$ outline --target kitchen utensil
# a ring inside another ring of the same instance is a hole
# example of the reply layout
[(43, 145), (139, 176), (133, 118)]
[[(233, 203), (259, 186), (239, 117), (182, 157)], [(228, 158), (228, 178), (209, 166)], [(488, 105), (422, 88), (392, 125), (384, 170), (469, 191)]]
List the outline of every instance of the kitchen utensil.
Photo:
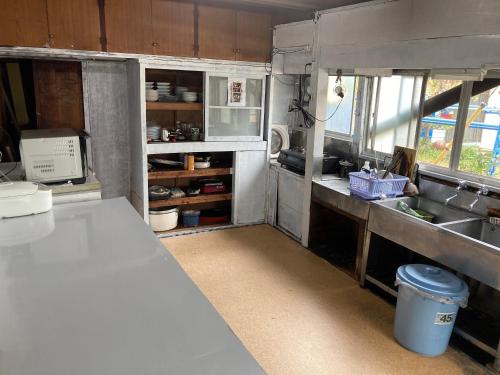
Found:
[(338, 170), (339, 177), (344, 178), (349, 176), (349, 173), (353, 171), (353, 167), (354, 167), (353, 163), (349, 162), (345, 160), (343, 160), (339, 162), (339, 172)]
[(230, 211), (225, 208), (213, 208), (215, 209), (203, 210), (200, 215), (200, 225), (210, 225), (230, 222)]
[(186, 227), (195, 227), (199, 225), (199, 223), (200, 211), (190, 210), (186, 210), (182, 212), (183, 220), (183, 226)]
[(191, 140), (194, 141), (199, 141), (200, 139), (200, 129), (198, 128), (191, 128)]
[(183, 167), (184, 164), (181, 162), (163, 159), (158, 158), (154, 158), (150, 160), (150, 163), (155, 164), (159, 166), (168, 167)]
[(170, 189), (170, 190), (172, 194), (171, 198), (182, 198), (186, 196), (186, 193), (181, 189), (177, 187), (174, 187)]
[(203, 179), (199, 181), (201, 188), (201, 193), (203, 194), (224, 193), (226, 192), (226, 188), (224, 184), (221, 180), (217, 179)]
[(165, 231), (171, 230), (177, 227), (178, 221), (179, 212), (178, 208), (167, 208), (169, 209), (149, 210), (149, 221), (151, 229), (156, 232)]
[(171, 193), (169, 189), (163, 186), (157, 185), (149, 187), (148, 191), (149, 199), (153, 201), (156, 200), (163, 200), (168, 199), (171, 197)]
[(205, 161), (207, 162), (195, 162), (194, 164), (194, 168), (197, 169), (205, 169), (210, 168), (210, 164), (211, 165), (209, 161)]
[(169, 133), (168, 129), (162, 129), (161, 134), (161, 139), (163, 142), (167, 142), (169, 141), (169, 137), (170, 133)]
[(152, 102), (157, 101), (159, 97), (159, 93), (157, 90), (151, 89), (146, 89), (146, 101)]
[(198, 187), (189, 187), (186, 191), (187, 196), (196, 196), (200, 194), (200, 188)]
[(188, 155), (188, 164), (187, 162), (188, 166), (188, 170), (193, 171), (195, 168), (195, 162), (194, 155)]

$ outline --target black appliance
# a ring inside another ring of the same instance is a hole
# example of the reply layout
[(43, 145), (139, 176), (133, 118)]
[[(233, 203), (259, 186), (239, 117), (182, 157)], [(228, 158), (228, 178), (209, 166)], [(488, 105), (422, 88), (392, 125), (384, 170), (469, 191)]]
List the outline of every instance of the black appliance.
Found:
[[(305, 171), (305, 153), (300, 152), (291, 150), (281, 150), (277, 160), (281, 165), (284, 168), (299, 174), (304, 175)], [(338, 172), (339, 166), (339, 162), (341, 158), (336, 156), (330, 155), (325, 153), (323, 157), (323, 163), (322, 174), (334, 174)]]

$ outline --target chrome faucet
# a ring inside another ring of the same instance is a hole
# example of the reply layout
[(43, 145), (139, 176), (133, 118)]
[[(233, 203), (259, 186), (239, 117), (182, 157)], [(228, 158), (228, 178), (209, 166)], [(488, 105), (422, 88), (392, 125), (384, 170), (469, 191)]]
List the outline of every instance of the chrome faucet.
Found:
[(485, 185), (481, 185), (478, 189), (476, 193), (476, 197), (474, 201), (469, 205), (469, 211), (472, 211), (473, 208), (479, 200), (481, 195), (485, 196), (488, 195), (489, 191), (487, 187)]
[(461, 190), (465, 190), (467, 187), (467, 181), (463, 180), (459, 180), (458, 183), (458, 185), (455, 190), (456, 190), (456, 193), (445, 200), (444, 204), (447, 205), (448, 205), (449, 202), (457, 197), (458, 197), (459, 193)]

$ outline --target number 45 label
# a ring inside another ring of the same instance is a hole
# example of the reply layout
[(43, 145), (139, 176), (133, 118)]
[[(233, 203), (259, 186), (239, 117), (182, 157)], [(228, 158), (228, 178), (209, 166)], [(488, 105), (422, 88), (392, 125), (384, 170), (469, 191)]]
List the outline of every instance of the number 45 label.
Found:
[(452, 324), (454, 321), (455, 317), (455, 313), (437, 313), (435, 317), (435, 319), (434, 324), (441, 325), (445, 325)]

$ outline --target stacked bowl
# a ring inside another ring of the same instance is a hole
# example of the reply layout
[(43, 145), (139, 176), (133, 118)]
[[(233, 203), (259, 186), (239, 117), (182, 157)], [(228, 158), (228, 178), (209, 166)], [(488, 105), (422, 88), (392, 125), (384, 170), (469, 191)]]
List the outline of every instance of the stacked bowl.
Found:
[(196, 92), (192, 92), (188, 91), (182, 93), (182, 100), (185, 102), (191, 102), (189, 103), (195, 102), (198, 100), (198, 96)]

